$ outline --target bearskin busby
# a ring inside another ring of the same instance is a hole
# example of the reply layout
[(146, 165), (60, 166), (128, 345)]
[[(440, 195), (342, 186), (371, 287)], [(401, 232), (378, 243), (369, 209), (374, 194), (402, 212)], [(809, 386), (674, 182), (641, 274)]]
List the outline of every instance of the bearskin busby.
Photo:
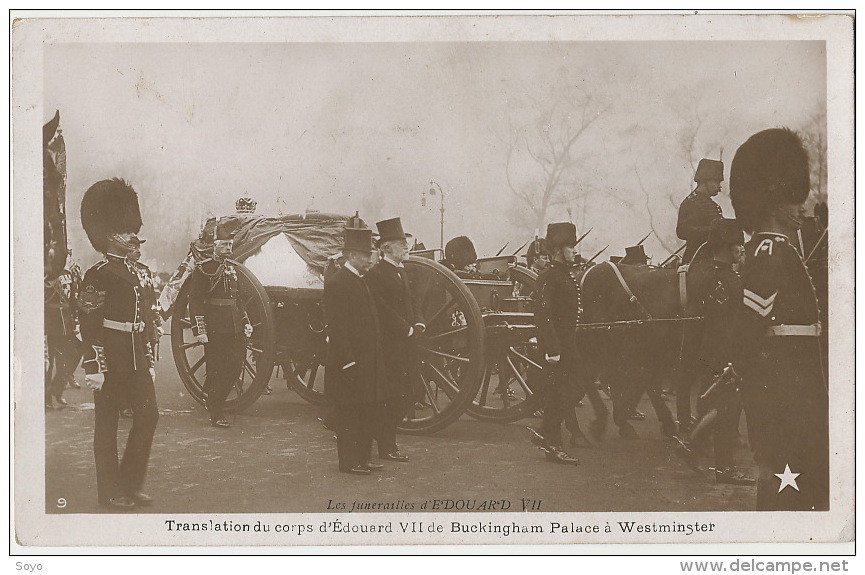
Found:
[(710, 226), (710, 230), (708, 236), (708, 245), (713, 248), (727, 245), (744, 244), (744, 233), (738, 221), (734, 219), (720, 218), (713, 221)]
[(719, 182), (724, 180), (723, 176), (724, 166), (723, 162), (704, 158), (700, 160), (694, 178), (695, 183), (707, 180), (719, 181)]
[(551, 250), (556, 247), (573, 246), (577, 244), (576, 226), (572, 223), (564, 222), (548, 224), (546, 234), (545, 240), (547, 248)]
[(81, 222), (91, 244), (99, 253), (106, 253), (110, 236), (120, 233), (138, 233), (143, 225), (136, 191), (125, 181), (119, 178), (108, 180), (103, 180), (94, 184), (85, 192), (81, 205)]
[(801, 139), (795, 132), (785, 128), (777, 128), (762, 131), (750, 137), (737, 151), (731, 164), (730, 177), (730, 197), (737, 219), (746, 230), (750, 230), (775, 207), (784, 204), (800, 204), (806, 200), (810, 191), (809, 158)]
[(445, 259), (456, 268), (463, 268), (476, 262), (477, 256), (475, 248), (471, 240), (465, 236), (461, 236), (451, 239), (445, 246)]

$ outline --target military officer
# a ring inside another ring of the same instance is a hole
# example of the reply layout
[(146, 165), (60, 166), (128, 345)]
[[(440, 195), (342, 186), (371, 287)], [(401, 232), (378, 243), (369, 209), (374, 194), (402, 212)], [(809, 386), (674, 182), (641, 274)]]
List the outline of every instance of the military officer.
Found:
[(731, 366), (738, 322), (737, 317), (742, 311), (742, 283), (737, 270), (744, 254), (744, 235), (737, 220), (719, 219), (712, 222), (707, 244), (713, 258), (694, 290), (695, 297), (699, 298), (704, 322), (703, 338), (700, 344), (699, 363), (702, 369), (701, 380), (702, 395), (698, 404), (701, 419), (688, 437), (680, 441), (678, 453), (695, 466), (694, 446), (710, 435), (713, 440), (716, 482), (737, 485), (754, 485), (757, 481), (735, 468), (733, 457), (738, 437), (738, 427), (741, 411), (741, 399), (737, 390), (739, 379)]
[(254, 331), (239, 294), (237, 270), (232, 261), (227, 259), (232, 250), (232, 240), (226, 230), (212, 218), (206, 225), (201, 238), (204, 250), (210, 252), (210, 256), (199, 262), (192, 274), (189, 304), (193, 335), (196, 340), (204, 345), (207, 370), (203, 390), (206, 395), (206, 404), (212, 426), (222, 428), (230, 427), (230, 423), (225, 417), (223, 411), (225, 401), (231, 389), (241, 375), (246, 357), (247, 341)]
[[(543, 413), (543, 422), (539, 432), (529, 428), (533, 435), (533, 441), (544, 449), (548, 461), (566, 464), (579, 464), (578, 460), (570, 456), (563, 448), (561, 427), (566, 418), (575, 419), (574, 408), (583, 393), (578, 393), (575, 377), (575, 355), (572, 343), (575, 329), (579, 319), (581, 304), (579, 290), (579, 269), (575, 264), (576, 229), (573, 223), (549, 223), (545, 240), (552, 261), (538, 276), (534, 316), (537, 332), (538, 349), (547, 362), (543, 372), (548, 373)], [(576, 433), (583, 439), (578, 426), (573, 424), (568, 426), (573, 437)]]
[(760, 470), (757, 492), (757, 510), (829, 510), (829, 490), (828, 391), (821, 364), (820, 336), (821, 326), (814, 289), (796, 242), (792, 242), (804, 218), (804, 204), (810, 192), (809, 159), (800, 137), (789, 129), (769, 129), (753, 135), (738, 149), (731, 165), (730, 194), (737, 218), (746, 230), (754, 233), (745, 248), (745, 261), (742, 269), (743, 305), (739, 358), (734, 364), (742, 376), (746, 413), (752, 444)]
[(721, 191), (724, 166), (721, 161), (706, 159), (701, 159), (693, 179), (698, 185), (691, 194), (680, 204), (676, 233), (679, 238), (686, 241), (686, 246), (682, 261), (685, 265), (689, 263), (700, 246), (707, 241), (709, 231), (712, 221), (722, 217), (721, 207), (711, 199)]
[(382, 346), (387, 376), (388, 392), (380, 434), (376, 438), (378, 445), (379, 457), (383, 459), (406, 462), (409, 456), (401, 454), (396, 442), (396, 428), (410, 408), (419, 386), (420, 364), (416, 340), (424, 332), (425, 326), (414, 303), (404, 265), (409, 256), (408, 236), (404, 231), (399, 217), (377, 222), (379, 237), (379, 248), (383, 255), (382, 259), (372, 267), (365, 277), (376, 302), (381, 330)]
[(324, 310), (328, 334), (328, 346), (325, 375), (325, 393), (335, 404), (334, 416), (331, 420), (337, 430), (337, 446), (340, 472), (369, 476), (371, 469), (381, 469), (381, 465), (369, 461), (373, 437), (382, 418), (382, 405), (386, 399), (386, 377), (381, 344), (381, 333), (375, 301), (364, 277), (376, 261), (371, 229), (345, 228), (343, 253), (346, 262), (324, 284)]
[[(81, 206), (82, 225), (91, 244), (106, 257), (87, 271), (83, 279), (79, 296), (80, 319), (84, 350), (85, 382), (94, 392), (95, 416), (94, 445), (99, 503), (115, 510), (126, 510), (151, 503), (153, 499), (142, 491), (158, 416), (154, 384), (154, 357), (152, 345), (146, 336), (148, 317), (143, 289), (134, 266), (126, 258), (139, 244), (137, 234), (142, 224), (136, 191), (127, 183), (116, 178), (97, 182), (85, 192)], [(130, 404), (135, 414), (121, 463), (118, 462), (117, 429), (120, 408)]]

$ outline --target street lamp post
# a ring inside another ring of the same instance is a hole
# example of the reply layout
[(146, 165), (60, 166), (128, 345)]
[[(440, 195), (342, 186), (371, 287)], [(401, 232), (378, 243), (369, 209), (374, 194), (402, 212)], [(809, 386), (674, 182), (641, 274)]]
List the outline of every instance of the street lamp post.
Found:
[[(431, 186), (437, 186), (440, 197), (441, 204), (440, 205), (440, 248), (444, 251), (444, 244), (443, 240), (444, 234), (443, 232), (444, 228), (444, 216), (445, 212), (444, 201), (444, 192), (439, 184), (431, 180), (430, 183)], [(431, 187), (428, 193), (432, 196), (436, 195), (436, 189)]]

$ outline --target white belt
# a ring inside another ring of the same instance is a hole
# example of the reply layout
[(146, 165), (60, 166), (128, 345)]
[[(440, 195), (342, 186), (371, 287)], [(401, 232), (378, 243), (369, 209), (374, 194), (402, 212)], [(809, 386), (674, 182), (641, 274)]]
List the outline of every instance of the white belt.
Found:
[(131, 322), (119, 322), (107, 319), (103, 319), (103, 327), (119, 331), (130, 333), (143, 333), (145, 326), (144, 322), (139, 322), (135, 323)]
[(766, 336), (819, 336), (821, 333), (821, 326), (818, 322), (817, 324), (805, 325), (779, 325), (771, 326), (767, 329)]

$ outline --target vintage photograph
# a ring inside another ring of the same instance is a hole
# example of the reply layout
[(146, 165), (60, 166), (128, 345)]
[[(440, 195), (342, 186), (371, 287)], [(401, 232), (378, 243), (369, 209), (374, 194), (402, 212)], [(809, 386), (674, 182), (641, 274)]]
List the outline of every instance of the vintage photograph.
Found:
[[(223, 17), (46, 17), (28, 13), (12, 25), (14, 521), (20, 546), (719, 543), (852, 542), (854, 535), (853, 23), (851, 16), (733, 15), (480, 15)], [(38, 195), (40, 125), (42, 196)]]

